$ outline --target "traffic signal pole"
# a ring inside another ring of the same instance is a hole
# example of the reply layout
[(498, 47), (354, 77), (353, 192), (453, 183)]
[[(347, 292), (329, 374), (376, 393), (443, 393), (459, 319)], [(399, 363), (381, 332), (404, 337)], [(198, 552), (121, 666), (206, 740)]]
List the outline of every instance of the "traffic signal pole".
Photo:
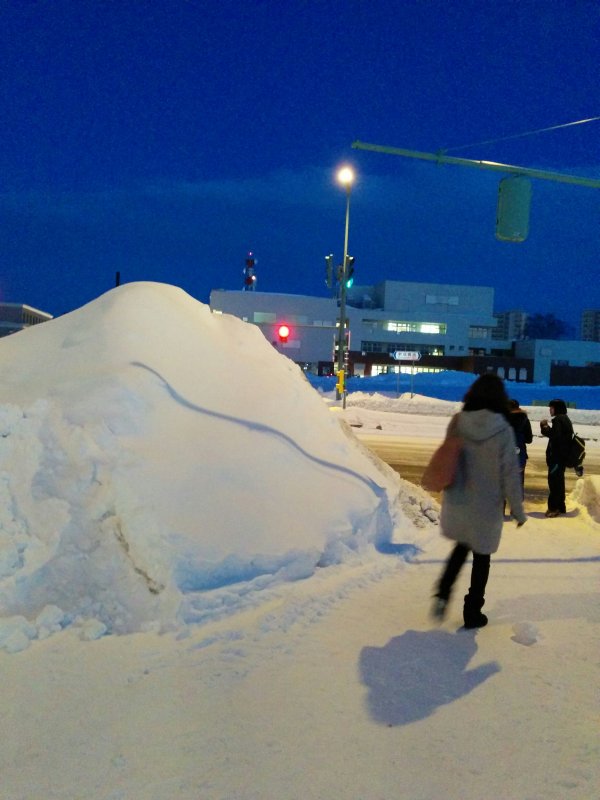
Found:
[(439, 164), (458, 165), (534, 178), (584, 186), (594, 188), (600, 188), (600, 180), (561, 173), (488, 161), (453, 157), (445, 155), (444, 150), (437, 153), (430, 153), (357, 141), (353, 141), (351, 148), (435, 162)]
[[(343, 408), (346, 408), (346, 395), (345, 384), (347, 361), (347, 338), (346, 307), (348, 246), (350, 203), (351, 186), (349, 183), (346, 187), (346, 204), (345, 227), (342, 269), (340, 284), (340, 316), (338, 328), (338, 350), (337, 369), (338, 383), (336, 387), (336, 400), (342, 399)], [(342, 377), (340, 381), (340, 372), (342, 372)]]

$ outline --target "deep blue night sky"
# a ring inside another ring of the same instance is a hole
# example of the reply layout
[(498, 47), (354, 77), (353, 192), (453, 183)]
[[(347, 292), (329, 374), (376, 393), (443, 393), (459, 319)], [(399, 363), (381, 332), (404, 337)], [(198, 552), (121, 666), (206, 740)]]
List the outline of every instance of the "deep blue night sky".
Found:
[(529, 239), (520, 245), (494, 239), (498, 174), (353, 150), (349, 145), (357, 140), (431, 152), (448, 147), (451, 154), (600, 178), (600, 121), (483, 145), (475, 143), (600, 116), (600, 4), (595, 0), (416, 1), (268, 1), (92, 0), (0, 0), (0, 83), (2, 90), (0, 223), (1, 245), (0, 300), (27, 303), (57, 315), (72, 310), (112, 288), (118, 270), (122, 281), (151, 280), (176, 284), (206, 303), (212, 288), (241, 289), (245, 253), (256, 252), (259, 290), (325, 295), (324, 254), (331, 252), (341, 259), (346, 194), (333, 180), (336, 167), (349, 160), (360, 174), (352, 195), (349, 249), (356, 258), (356, 283), (372, 283), (384, 279), (481, 284), (496, 288), (496, 311), (519, 307), (530, 312), (551, 312), (577, 327), (582, 308), (600, 308), (600, 190), (534, 180)]

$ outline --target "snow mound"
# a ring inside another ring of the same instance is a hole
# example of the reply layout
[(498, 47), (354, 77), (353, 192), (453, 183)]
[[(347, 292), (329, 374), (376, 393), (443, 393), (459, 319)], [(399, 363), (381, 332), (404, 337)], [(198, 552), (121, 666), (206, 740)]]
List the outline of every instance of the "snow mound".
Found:
[(415, 527), (403, 512), (399, 478), (359, 446), (306, 381), (300, 369), (270, 346), (256, 327), (226, 315), (217, 315), (176, 287), (150, 282), (121, 285), (71, 314), (0, 340), (0, 365), (4, 378), (0, 391), (0, 614), (7, 622), (0, 630), (0, 645), (14, 652), (64, 626), (80, 624), (82, 638), (154, 628), (162, 629), (238, 609), (250, 595), (279, 582), (308, 577), (319, 567), (341, 562), (364, 549), (390, 540), (395, 526)]
[(578, 479), (571, 494), (572, 499), (581, 505), (586, 507), (590, 516), (595, 522), (600, 523), (600, 476), (586, 476), (582, 478)]

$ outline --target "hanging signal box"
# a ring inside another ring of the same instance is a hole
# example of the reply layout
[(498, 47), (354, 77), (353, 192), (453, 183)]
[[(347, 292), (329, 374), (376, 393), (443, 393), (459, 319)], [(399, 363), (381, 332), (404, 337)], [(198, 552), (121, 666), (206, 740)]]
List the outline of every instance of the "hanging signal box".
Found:
[(521, 242), (526, 240), (529, 230), (529, 219), (532, 191), (531, 182), (528, 177), (520, 176), (505, 177), (500, 181), (498, 193), (496, 228), (496, 238), (502, 241)]

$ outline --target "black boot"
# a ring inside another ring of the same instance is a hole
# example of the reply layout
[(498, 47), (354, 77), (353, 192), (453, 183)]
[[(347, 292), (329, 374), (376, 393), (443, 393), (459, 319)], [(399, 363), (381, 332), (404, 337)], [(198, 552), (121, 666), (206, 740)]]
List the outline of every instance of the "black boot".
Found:
[(487, 616), (480, 611), (484, 604), (484, 600), (476, 601), (468, 594), (464, 598), (465, 601), (463, 611), (464, 627), (467, 629), (471, 629), (484, 627), (488, 622)]
[(464, 598), (463, 618), (465, 628), (470, 629), (483, 627), (487, 624), (488, 620), (487, 616), (480, 611), (485, 602), (484, 596), (490, 568), (490, 556), (487, 554), (481, 554), (473, 552), (473, 560), (471, 576), (471, 583), (468, 594)]

